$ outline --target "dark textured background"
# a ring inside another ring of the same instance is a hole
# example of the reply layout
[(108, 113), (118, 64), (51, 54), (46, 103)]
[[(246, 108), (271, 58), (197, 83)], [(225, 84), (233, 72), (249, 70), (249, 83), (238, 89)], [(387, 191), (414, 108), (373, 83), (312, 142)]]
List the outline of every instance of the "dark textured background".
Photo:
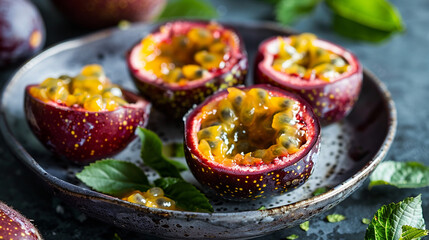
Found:
[[(302, 20), (293, 27), (299, 32), (307, 31), (316, 33), (320, 37), (335, 42), (352, 50), (360, 59), (364, 66), (374, 72), (387, 86), (391, 92), (398, 111), (398, 128), (396, 138), (387, 158), (398, 161), (419, 161), (429, 165), (429, 110), (427, 102), (429, 97), (429, 0), (416, 0), (408, 1), (394, 0), (393, 2), (401, 13), (407, 29), (403, 34), (395, 36), (388, 41), (381, 44), (362, 43), (343, 38), (333, 33), (329, 26), (330, 19), (329, 10), (321, 6), (317, 8), (315, 14)], [(0, 138), (0, 199), (18, 210), (33, 221), (45, 239), (113, 239), (116, 232), (122, 239), (147, 239), (147, 237), (110, 226), (98, 221), (88, 218), (83, 214), (63, 204), (44, 189), (38, 179), (17, 160), (5, 147), (4, 140)], [(422, 194), (424, 213), (427, 225), (429, 225), (429, 193), (426, 188), (410, 190), (387, 187), (377, 187), (368, 191), (367, 183), (335, 208), (310, 220), (310, 230), (306, 233), (298, 227), (277, 232), (261, 239), (282, 239), (291, 234), (297, 234), (302, 239), (364, 239), (366, 226), (360, 222), (362, 218), (371, 218), (378, 208), (391, 202), (397, 202), (407, 197)], [(223, 20), (239, 21), (254, 20), (272, 20), (272, 9), (261, 1), (245, 1), (245, 8), (242, 1), (211, 0), (217, 6)], [(64, 40), (80, 36), (89, 32), (70, 25), (46, 0), (34, 0), (43, 15), (47, 28), (47, 47)], [(334, 213), (341, 213), (348, 219), (339, 223), (329, 223), (324, 220), (325, 216)], [(0, 71), (1, 87), (17, 68), (13, 68)]]

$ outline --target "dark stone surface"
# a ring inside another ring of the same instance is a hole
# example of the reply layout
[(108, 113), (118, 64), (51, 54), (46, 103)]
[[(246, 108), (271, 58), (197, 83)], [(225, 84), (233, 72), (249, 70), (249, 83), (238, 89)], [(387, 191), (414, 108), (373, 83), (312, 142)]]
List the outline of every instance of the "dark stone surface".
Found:
[[(298, 31), (307, 31), (316, 33), (321, 37), (349, 48), (359, 57), (364, 66), (374, 72), (387, 86), (391, 92), (398, 111), (398, 127), (396, 139), (387, 158), (399, 161), (419, 161), (429, 166), (429, 122), (429, 108), (425, 105), (428, 98), (429, 84), (427, 77), (429, 73), (429, 32), (427, 31), (429, 22), (429, 2), (424, 0), (404, 1), (396, 0), (392, 2), (399, 8), (407, 28), (405, 32), (381, 44), (362, 43), (340, 37), (331, 31), (329, 25), (330, 19), (329, 10), (321, 6), (316, 9), (316, 14), (304, 19), (293, 27)], [(0, 200), (12, 206), (33, 221), (45, 239), (113, 239), (116, 232), (122, 239), (147, 239), (147, 237), (110, 226), (96, 220), (90, 219), (83, 214), (63, 204), (42, 187), (41, 182), (14, 157), (5, 148), (4, 140), (0, 139)], [(390, 187), (377, 187), (369, 191), (366, 184), (336, 207), (324, 214), (310, 220), (310, 230), (306, 233), (298, 227), (277, 232), (261, 239), (282, 239), (291, 234), (297, 234), (302, 239), (364, 239), (366, 226), (360, 222), (362, 218), (371, 218), (379, 207), (390, 202), (397, 202), (407, 197), (422, 194), (424, 212), (427, 226), (429, 222), (429, 193), (426, 188), (409, 190)], [(270, 7), (261, 1), (246, 1), (246, 8), (240, 1), (214, 0), (223, 19), (236, 21), (257, 20), (269, 20), (272, 16)], [(69, 38), (80, 36), (89, 32), (72, 26), (64, 20), (46, 0), (35, 0), (45, 20), (47, 27), (47, 46)], [(329, 223), (324, 220), (327, 214), (338, 213), (345, 215), (348, 219), (339, 223)], [(0, 72), (1, 86), (17, 68), (10, 68)]]

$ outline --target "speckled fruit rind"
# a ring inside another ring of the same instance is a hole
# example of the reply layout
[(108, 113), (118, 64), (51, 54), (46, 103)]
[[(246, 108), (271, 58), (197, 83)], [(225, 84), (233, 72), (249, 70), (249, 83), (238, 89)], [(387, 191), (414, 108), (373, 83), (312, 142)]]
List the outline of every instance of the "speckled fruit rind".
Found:
[(1, 202), (0, 203), (0, 239), (5, 239), (10, 240), (8, 239), (31, 240), (37, 240), (42, 239), (38, 231), (32, 223), (26, 218), (18, 212)]
[(220, 197), (233, 200), (247, 200), (278, 195), (294, 189), (303, 184), (310, 176), (312, 172), (314, 164), (317, 160), (320, 144), (320, 125), (318, 120), (308, 103), (297, 95), (287, 92), (278, 88), (263, 84), (264, 85), (255, 85), (247, 88), (241, 87), (239, 89), (249, 89), (253, 87), (263, 88), (270, 92), (273, 96), (278, 96), (290, 98), (300, 102), (303, 106), (302, 111), (303, 118), (307, 126), (307, 142), (301, 146), (300, 150), (292, 155), (279, 157), (275, 158), (271, 163), (267, 164), (247, 166), (239, 165), (228, 167), (213, 161), (208, 160), (198, 149), (198, 140), (197, 133), (200, 129), (201, 123), (201, 111), (202, 107), (213, 101), (218, 101), (226, 97), (228, 93), (226, 90), (219, 92), (208, 98), (202, 103), (187, 114), (185, 121), (185, 154), (188, 165), (195, 178), (203, 185), (213, 189)]
[[(173, 85), (166, 83), (161, 79), (150, 76), (139, 68), (135, 61), (141, 48), (139, 41), (129, 52), (127, 58), (128, 68), (135, 84), (143, 96), (151, 101), (156, 108), (175, 118), (180, 118), (195, 104), (201, 103), (204, 99), (220, 89), (225, 89), (232, 86), (243, 84), (247, 73), (247, 55), (244, 44), (241, 38), (237, 35), (239, 39), (239, 46), (235, 49), (231, 50), (234, 54), (233, 58), (237, 61), (229, 67), (220, 70), (212, 76), (208, 78), (204, 78), (199, 80), (189, 81), (185, 86)], [(210, 22), (196, 21), (173, 21), (163, 26), (169, 26), (169, 30), (164, 32), (165, 37), (171, 37), (171, 31), (180, 32), (193, 27), (202, 27), (207, 26)], [(235, 32), (231, 29), (224, 26), (222, 28)], [(159, 27), (153, 33), (159, 33)]]
[(130, 104), (120, 107), (113, 111), (90, 112), (80, 108), (78, 109), (61, 106), (52, 101), (48, 102), (44, 102), (34, 97), (29, 93), (29, 89), (34, 85), (26, 86), (25, 95), (25, 112), (28, 124), (38, 139), (50, 150), (59, 156), (63, 156), (72, 161), (79, 164), (84, 164), (113, 155), (124, 149), (130, 141), (135, 138), (135, 129), (139, 126), (146, 126), (149, 116), (151, 106), (149, 102), (138, 96), (128, 91), (123, 90), (124, 97)]
[[(317, 79), (313, 82), (301, 79), (297, 76), (287, 74), (276, 71), (271, 66), (274, 57), (267, 49), (270, 44), (277, 41), (277, 36), (266, 40), (260, 44), (255, 64), (255, 74), (254, 79), (255, 83), (268, 83), (286, 90), (296, 92), (309, 102), (312, 107), (314, 112), (319, 118), (322, 124), (327, 124), (338, 121), (345, 117), (351, 110), (359, 95), (363, 78), (361, 65), (357, 58), (349, 51), (335, 44), (323, 40), (317, 39), (312, 43), (316, 46), (328, 50), (344, 58), (350, 66), (350, 70), (330, 82)], [(288, 43), (289, 38), (285, 38)]]
[(0, 67), (5, 67), (10, 64), (21, 61), (32, 56), (39, 51), (40, 51), (44, 44), (45, 38), (45, 28), (43, 20), (39, 12), (32, 2), (27, 0), (0, 0)]
[(52, 0), (56, 7), (67, 17), (73, 22), (81, 26), (88, 28), (98, 28), (110, 26), (118, 24), (119, 21), (126, 20), (134, 22), (139, 21), (147, 21), (151, 20), (159, 14), (165, 6), (166, 0), (118, 0), (114, 1), (110, 0), (75, 0), (71, 1), (57, 0)]

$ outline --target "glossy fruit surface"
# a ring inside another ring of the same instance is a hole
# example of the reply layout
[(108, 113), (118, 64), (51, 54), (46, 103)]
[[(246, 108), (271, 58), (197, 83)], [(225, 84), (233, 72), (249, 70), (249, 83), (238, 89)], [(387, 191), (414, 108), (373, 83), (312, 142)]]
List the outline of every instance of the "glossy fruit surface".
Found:
[(30, 57), (39, 51), (40, 51), (44, 44), (45, 38), (45, 27), (42, 19), (37, 9), (30, 1), (24, 0), (0, 0), (0, 67), (3, 67), (25, 59)]
[(136, 44), (130, 51), (128, 55), (128, 67), (137, 87), (144, 96), (154, 103), (156, 108), (176, 118), (182, 117), (193, 105), (201, 102), (207, 97), (219, 89), (224, 89), (231, 86), (244, 83), (245, 76), (247, 72), (247, 57), (243, 43), (240, 37), (231, 29), (214, 22), (188, 21), (176, 21), (167, 23), (158, 28), (151, 34), (143, 39), (141, 43)]
[[(359, 95), (362, 82), (362, 68), (357, 58), (350, 52), (341, 47), (329, 42), (318, 39), (312, 39), (304, 38), (304, 42), (300, 44), (294, 44), (296, 37), (273, 37), (260, 44), (256, 60), (254, 81), (257, 83), (268, 83), (286, 90), (296, 92), (309, 102), (313, 108), (314, 112), (320, 119), (323, 124), (328, 124), (342, 119), (350, 112)], [(280, 56), (284, 51), (284, 55), (292, 56), (289, 58)], [(306, 50), (300, 50), (297, 48), (303, 48)]]
[(26, 218), (18, 212), (1, 202), (0, 203), (0, 239), (9, 239), (32, 240), (41, 240), (42, 238), (38, 231), (32, 223)]
[(127, 20), (132, 22), (143, 21), (147, 21), (151, 20), (159, 14), (165, 5), (166, 1), (164, 0), (75, 0), (71, 1), (57, 0), (51, 0), (59, 10), (74, 23), (87, 28), (99, 28), (116, 25), (122, 20)]
[[(59, 156), (63, 156), (77, 163), (84, 164), (113, 155), (124, 149), (131, 140), (135, 138), (135, 129), (139, 126), (144, 127), (147, 123), (151, 107), (150, 103), (135, 94), (117, 87), (122, 97), (112, 96), (111, 86), (106, 78), (105, 89), (96, 77), (83, 75), (95, 65), (91, 65), (84, 68), (80, 74), (73, 78), (68, 77), (54, 78), (49, 78), (39, 85), (31, 85), (26, 87), (25, 94), (25, 114), (30, 127), (38, 139), (50, 150)], [(102, 78), (103, 73), (89, 71), (89, 75), (94, 74)], [(70, 98), (74, 101), (69, 104)], [(63, 82), (71, 82), (67, 85)], [(79, 98), (84, 99), (79, 102)], [(111, 100), (116, 98), (120, 100)]]
[(199, 182), (217, 192), (219, 196), (233, 200), (253, 199), (281, 194), (294, 189), (304, 183), (310, 176), (319, 151), (320, 137), (320, 128), (318, 120), (307, 103), (296, 95), (268, 85), (255, 85), (247, 88), (229, 88), (210, 97), (188, 114), (185, 121), (185, 153), (189, 168)]

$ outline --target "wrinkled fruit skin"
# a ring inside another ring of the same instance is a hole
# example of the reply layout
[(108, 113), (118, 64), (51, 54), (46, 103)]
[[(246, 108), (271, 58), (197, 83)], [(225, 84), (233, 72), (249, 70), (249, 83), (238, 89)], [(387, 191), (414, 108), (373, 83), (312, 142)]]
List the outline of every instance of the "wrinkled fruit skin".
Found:
[[(305, 183), (312, 173), (314, 165), (317, 160), (320, 147), (320, 125), (318, 120), (307, 103), (294, 94), (288, 93), (273, 87), (267, 85), (264, 88), (272, 92), (280, 92), (280, 96), (291, 96), (306, 105), (306, 112), (311, 116), (312, 120), (310, 124), (314, 124), (315, 138), (311, 140), (307, 148), (286, 164), (279, 164), (280, 160), (278, 157), (264, 169), (257, 171), (249, 171), (247, 167), (239, 166), (233, 170), (217, 166), (203, 157), (192, 145), (193, 139), (190, 137), (193, 132), (193, 124), (194, 118), (203, 106), (221, 95), (226, 96), (226, 91), (222, 91), (207, 99), (190, 113), (188, 115), (185, 121), (185, 156), (190, 170), (197, 180), (204, 186), (213, 190), (222, 198), (241, 201), (269, 197), (282, 194), (295, 189)], [(265, 85), (254, 85), (260, 87)]]
[(363, 76), (361, 64), (355, 56), (346, 50), (332, 43), (320, 40), (316, 42), (323, 42), (324, 48), (332, 51), (345, 58), (349, 63), (354, 65), (355, 69), (343, 75), (341, 78), (334, 81), (316, 85), (309, 83), (305, 85), (298, 86), (290, 83), (287, 79), (298, 78), (295, 76), (283, 74), (284, 78), (282, 79), (275, 77), (271, 72), (276, 70), (270, 69), (263, 63), (265, 58), (265, 43), (272, 41), (276, 38), (272, 38), (261, 43), (255, 63), (255, 70), (254, 83), (266, 83), (298, 94), (310, 103), (314, 112), (319, 118), (322, 124), (325, 125), (341, 120), (351, 111), (353, 106), (358, 99), (361, 88)]
[(38, 231), (35, 227), (29, 220), (19, 213), (5, 204), (0, 201), (0, 239), (8, 239), (31, 240), (40, 240), (42, 239)]
[(24, 0), (0, 0), (0, 68), (5, 67), (11, 64), (21, 61), (30, 57), (39, 51), (40, 51), (44, 44), (45, 38), (45, 27), (42, 19), (37, 9), (30, 1)]
[[(233, 86), (245, 84), (244, 83), (247, 72), (247, 55), (242, 41), (240, 38), (240, 51), (242, 55), (234, 66), (227, 72), (215, 76), (203, 82), (196, 84), (190, 84), (183, 86), (170, 86), (166, 84), (160, 79), (157, 81), (150, 81), (148, 76), (143, 75), (132, 64), (130, 56), (132, 49), (128, 54), (128, 67), (130, 74), (141, 94), (151, 102), (153, 103), (156, 108), (176, 119), (182, 118), (185, 113), (195, 104), (199, 104), (206, 98), (218, 90), (227, 88)], [(202, 25), (201, 24), (207, 25), (209, 22), (184, 22), (188, 24)], [(182, 24), (184, 23), (179, 21), (177, 22), (173, 22), (173, 24)], [(160, 31), (158, 29), (153, 32)]]
[(135, 138), (135, 129), (139, 126), (143, 127), (146, 126), (149, 116), (151, 105), (145, 100), (130, 92), (123, 90), (124, 96), (127, 101), (135, 104), (124, 106), (112, 111), (91, 112), (59, 106), (53, 102), (45, 103), (33, 97), (29, 92), (30, 85), (25, 90), (25, 112), (28, 124), (35, 135), (47, 148), (59, 156), (63, 156), (72, 161), (79, 164), (86, 164), (102, 158), (111, 156), (119, 152), (125, 148), (131, 140)]
[(57, 0), (52, 0), (56, 7), (67, 17), (74, 23), (80, 26), (92, 29), (105, 27), (115, 25), (122, 20), (127, 20), (132, 22), (145, 21), (151, 20), (159, 14), (165, 5), (166, 0), (88, 0), (75, 0), (71, 1)]

